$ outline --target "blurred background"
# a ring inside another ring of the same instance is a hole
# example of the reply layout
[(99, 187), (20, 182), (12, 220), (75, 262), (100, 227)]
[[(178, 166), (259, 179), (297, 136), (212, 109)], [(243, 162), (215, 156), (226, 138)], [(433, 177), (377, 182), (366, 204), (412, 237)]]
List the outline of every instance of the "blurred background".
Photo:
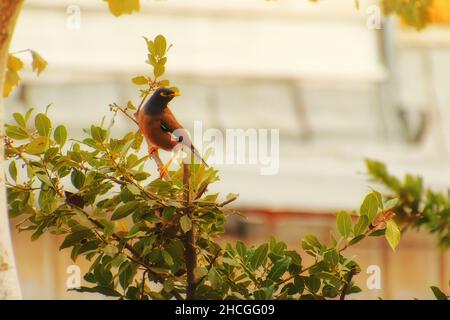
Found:
[[(67, 125), (73, 137), (81, 137), (83, 128), (99, 122), (108, 112), (108, 104), (139, 100), (139, 89), (129, 81), (134, 75), (150, 73), (146, 60), (146, 46), (142, 36), (153, 37), (162, 33), (173, 46), (168, 53), (167, 76), (183, 93), (171, 105), (186, 128), (192, 128), (194, 120), (202, 120), (204, 128), (272, 128), (280, 130), (280, 169), (277, 175), (262, 176), (258, 165), (218, 165), (221, 182), (215, 187), (216, 191), (239, 193), (241, 198), (235, 204), (248, 218), (231, 218), (228, 227), (226, 239), (243, 239), (249, 244), (268, 239), (272, 234), (298, 250), (300, 238), (312, 232), (326, 242), (334, 225), (334, 213), (340, 209), (356, 210), (372, 185), (365, 174), (364, 159), (368, 157), (386, 162), (392, 172), (401, 176), (406, 172), (422, 175), (427, 186), (441, 191), (450, 186), (450, 116), (450, 6), (447, 0), (435, 0), (434, 24), (420, 32), (406, 27), (395, 18), (383, 19), (380, 30), (368, 27), (378, 1), (360, 1), (360, 8), (356, 9), (353, 0), (325, 0), (315, 4), (305, 0), (264, 1), (260, 0), (192, 0), (142, 1), (141, 13), (114, 19), (102, 1), (82, 0), (31, 0), (26, 2), (16, 30), (12, 51), (30, 48), (40, 53), (50, 64), (39, 80), (30, 72), (23, 73), (23, 83), (6, 102), (7, 121), (14, 111), (24, 111), (32, 106), (40, 110), (52, 103), (50, 114), (55, 121)], [(439, 251), (432, 236), (411, 231), (403, 238), (395, 255), (383, 240), (375, 238), (362, 243), (350, 252), (361, 262), (362, 272), (356, 279), (363, 292), (350, 298), (419, 299), (433, 298), (429, 285), (447, 288), (450, 275), (450, 254)], [(59, 238), (47, 235), (35, 243), (30, 241), (30, 234), (14, 233), (16, 257), (25, 298), (48, 299), (99, 298), (66, 291), (67, 267), (73, 264), (67, 251), (58, 252)], [(382, 285), (380, 290), (368, 290), (366, 269), (370, 264), (381, 267)], [(116, 131), (118, 135), (135, 128), (124, 118), (117, 123)]]

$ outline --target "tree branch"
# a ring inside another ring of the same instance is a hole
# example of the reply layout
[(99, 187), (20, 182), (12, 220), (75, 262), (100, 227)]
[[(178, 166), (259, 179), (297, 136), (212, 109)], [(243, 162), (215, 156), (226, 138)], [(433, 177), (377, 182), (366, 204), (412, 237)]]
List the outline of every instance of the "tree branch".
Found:
[[(195, 298), (195, 292), (197, 283), (194, 272), (197, 264), (197, 259), (195, 245), (195, 227), (193, 223), (191, 229), (186, 233), (185, 242), (185, 256), (187, 275), (187, 280), (186, 299), (191, 300)], [(185, 214), (192, 220), (191, 198), (190, 193), (190, 175), (189, 164), (185, 162), (183, 165), (183, 182), (185, 189), (184, 194), (184, 198), (186, 203)]]
[(344, 300), (350, 285), (353, 277), (356, 273), (356, 268), (354, 267), (353, 266), (349, 272), (348, 271), (346, 282), (343, 287), (341, 292), (340, 299), (340, 300)]

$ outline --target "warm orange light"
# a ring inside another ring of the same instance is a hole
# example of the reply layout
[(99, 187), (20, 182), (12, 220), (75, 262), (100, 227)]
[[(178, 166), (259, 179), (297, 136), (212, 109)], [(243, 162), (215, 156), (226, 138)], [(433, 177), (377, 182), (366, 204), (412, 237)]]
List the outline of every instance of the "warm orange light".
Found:
[(450, 23), (450, 1), (448, 0), (434, 0), (432, 6), (430, 10), (430, 19), (432, 23), (439, 24), (444, 24), (449, 25)]

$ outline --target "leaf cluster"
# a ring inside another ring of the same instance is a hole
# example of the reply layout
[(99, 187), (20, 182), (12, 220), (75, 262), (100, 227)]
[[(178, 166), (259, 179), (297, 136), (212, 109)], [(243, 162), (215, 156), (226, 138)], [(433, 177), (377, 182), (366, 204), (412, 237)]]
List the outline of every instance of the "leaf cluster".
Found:
[(396, 215), (398, 221), (404, 230), (409, 227), (424, 228), (430, 233), (436, 235), (440, 246), (446, 250), (450, 245), (450, 198), (449, 193), (436, 192), (426, 188), (421, 177), (406, 173), (402, 181), (392, 174), (391, 175), (383, 163), (378, 161), (367, 159), (366, 164), (368, 172), (373, 181), (382, 184), (386, 189), (385, 196), (388, 198), (396, 198), (398, 200), (392, 210)]

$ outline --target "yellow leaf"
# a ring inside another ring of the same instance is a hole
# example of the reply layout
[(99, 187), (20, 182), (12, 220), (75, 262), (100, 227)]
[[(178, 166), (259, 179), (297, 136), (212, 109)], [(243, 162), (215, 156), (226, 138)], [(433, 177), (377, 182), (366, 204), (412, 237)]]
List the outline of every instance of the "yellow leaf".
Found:
[(394, 252), (400, 241), (401, 233), (401, 232), (397, 224), (392, 220), (387, 222), (386, 231), (385, 236), (389, 244)]
[(33, 72), (34, 70), (37, 74), (39, 76), (41, 72), (45, 70), (48, 64), (46, 60), (45, 60), (35, 51), (31, 50), (32, 58), (33, 59), (32, 66)]
[(18, 73), (10, 70), (8, 70), (6, 74), (6, 82), (9, 82), (11, 85), (16, 86), (18, 85), (21, 79)]
[(3, 97), (8, 97), (12, 91), (13, 89), (13, 84), (12, 86), (9, 82), (5, 82), (4, 84), (3, 91)]
[(137, 85), (143, 85), (148, 84), (148, 79), (146, 77), (142, 76), (137, 76), (132, 79), (132, 82)]
[(22, 69), (24, 65), (24, 63), (18, 58), (10, 54), (8, 56), (7, 68), (12, 71), (16, 72)]
[(121, 232), (128, 233), (129, 230), (127, 222), (123, 219), (116, 222), (116, 232)]
[(37, 138), (31, 142), (25, 147), (25, 151), (30, 154), (34, 155), (38, 155), (43, 153), (46, 151), (50, 144), (50, 139), (47, 137), (42, 137), (42, 136)]
[(140, 11), (140, 0), (103, 0), (108, 3), (111, 13), (115, 16), (120, 16), (124, 14), (132, 14), (134, 10), (136, 12)]
[(165, 67), (163, 65), (159, 65), (159, 64), (154, 67), (154, 74), (155, 78), (157, 78), (161, 76), (165, 73)]
[(3, 92), (3, 96), (5, 97), (9, 96), (12, 91), (14, 87), (18, 85), (20, 81), (20, 77), (18, 73), (14, 71), (8, 70), (6, 73), (5, 84), (4, 82)]

